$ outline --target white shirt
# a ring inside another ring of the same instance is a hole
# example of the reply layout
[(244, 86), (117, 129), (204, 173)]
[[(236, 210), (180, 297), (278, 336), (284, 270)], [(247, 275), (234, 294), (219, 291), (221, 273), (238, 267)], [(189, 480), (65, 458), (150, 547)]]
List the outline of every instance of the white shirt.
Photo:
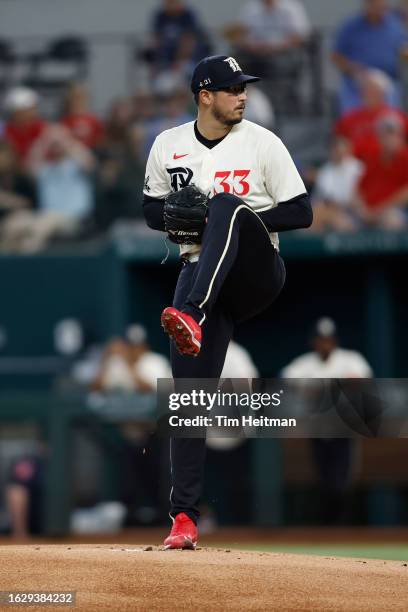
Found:
[(348, 207), (352, 204), (356, 189), (357, 183), (364, 169), (363, 163), (352, 156), (339, 163), (329, 162), (322, 166), (318, 172), (316, 179), (315, 189), (313, 195), (314, 200), (324, 199), (344, 207)]
[(133, 366), (133, 373), (132, 367), (121, 355), (113, 355), (109, 356), (105, 363), (104, 369), (103, 390), (114, 390), (120, 389), (126, 391), (137, 391), (138, 389), (134, 375), (135, 374), (156, 390), (158, 378), (172, 378), (172, 374), (170, 364), (167, 358), (160, 354), (149, 351), (141, 356)]
[(160, 354), (152, 352), (145, 352), (135, 364), (134, 367), (135, 374), (149, 384), (155, 389), (157, 388), (157, 379), (162, 378), (172, 378), (172, 374), (170, 364), (167, 358)]
[(221, 374), (221, 378), (258, 378), (259, 373), (248, 351), (244, 347), (233, 341), (231, 341), (228, 348), (223, 369)]
[(243, 7), (238, 21), (242, 23), (248, 32), (249, 41), (260, 42), (265, 42), (273, 44), (281, 44), (287, 41), (290, 36), (297, 35), (304, 37), (308, 36), (311, 29), (309, 20), (307, 14), (303, 5), (296, 0), (277, 0), (276, 4), (272, 7), (267, 7), (259, 0), (254, 0)]
[[(236, 342), (231, 341), (228, 348), (223, 369), (221, 375), (221, 379), (253, 379), (259, 377), (259, 373), (248, 351)], [(243, 443), (244, 438), (240, 437), (232, 437), (226, 438), (221, 436), (221, 431), (219, 434), (213, 437), (211, 436), (207, 437), (206, 444), (209, 448), (219, 451), (229, 451)], [(215, 431), (217, 429), (211, 428)]]
[[(224, 139), (211, 149), (199, 142), (194, 133), (194, 122), (190, 122), (163, 132), (156, 138), (149, 155), (146, 171), (144, 194), (151, 197), (163, 199), (171, 192), (193, 183), (202, 191), (212, 196), (224, 191), (235, 194), (255, 211), (265, 211), (306, 192), (304, 184), (289, 153), (283, 143), (276, 135), (264, 128), (244, 119), (241, 123), (235, 125)], [(182, 245), (182, 253), (192, 253), (199, 252), (199, 245)], [(278, 235), (274, 232), (271, 236), (272, 243), (278, 248)]]
[(283, 378), (371, 378), (373, 374), (372, 370), (365, 358), (359, 352), (339, 348), (335, 348), (331, 353), (327, 360), (323, 361), (318, 354), (314, 352), (308, 353), (297, 358), (282, 370), (281, 374)]
[(252, 84), (247, 91), (247, 98), (245, 110), (245, 113), (247, 120), (254, 122), (268, 129), (271, 129), (275, 123), (275, 115), (273, 107), (269, 98), (260, 88)]
[(135, 389), (135, 382), (128, 362), (120, 355), (112, 354), (106, 360), (104, 366), (104, 374), (102, 384), (103, 390), (108, 391), (119, 390), (131, 392)]

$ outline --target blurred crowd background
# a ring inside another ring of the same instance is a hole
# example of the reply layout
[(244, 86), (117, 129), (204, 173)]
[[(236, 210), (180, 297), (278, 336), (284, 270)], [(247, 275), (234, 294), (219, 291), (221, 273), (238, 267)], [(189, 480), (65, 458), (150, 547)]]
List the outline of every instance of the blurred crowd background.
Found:
[[(372, 377), (405, 375), (404, 326), (407, 301), (403, 286), (408, 209), (408, 3), (404, 0), (350, 0), (332, 9), (318, 0), (232, 0), (222, 4), (175, 0), (151, 0), (140, 5), (129, 0), (92, 2), (45, 15), (43, 3), (0, 0), (0, 271), (4, 293), (0, 307), (0, 487), (0, 529), (20, 537), (40, 531), (51, 533), (104, 531), (126, 525), (160, 525), (166, 517), (168, 479), (167, 446), (153, 436), (154, 394), (157, 378), (170, 376), (166, 344), (157, 326), (160, 310), (169, 301), (177, 273), (175, 255), (164, 268), (159, 266), (163, 248), (143, 222), (142, 192), (146, 159), (154, 139), (161, 131), (195, 119), (196, 108), (188, 85), (193, 66), (205, 55), (221, 53), (235, 57), (245, 72), (263, 77), (248, 89), (246, 118), (278, 133), (288, 147), (311, 194), (314, 211), (313, 228), (282, 240), (283, 255), (288, 257), (288, 288), (276, 308), (273, 325), (264, 318), (241, 332), (228, 357), (225, 376)], [(407, 518), (405, 476), (400, 470), (406, 448), (397, 443), (380, 445), (298, 441), (270, 442), (268, 450), (252, 441), (209, 443), (208, 479), (203, 504), (203, 529), (234, 523), (273, 525), (306, 523), (395, 524)], [(289, 364), (311, 346), (306, 371)], [(276, 466), (261, 485), (261, 471), (265, 461)], [(353, 259), (334, 258), (343, 246)], [(381, 476), (375, 480), (377, 462), (383, 458)], [(339, 353), (343, 340), (351, 352)], [(323, 367), (332, 354), (331, 367)]]
[[(194, 65), (204, 56), (221, 52), (233, 55), (247, 72), (262, 76), (261, 84), (249, 87), (246, 117), (278, 132), (288, 144), (312, 195), (315, 213), (314, 232), (359, 231), (374, 227), (395, 230), (405, 229), (407, 220), (408, 178), (405, 170), (408, 158), (405, 77), (408, 64), (407, 3), (388, 0), (361, 0), (340, 23), (333, 23), (330, 37), (312, 23), (305, 5), (299, 0), (252, 0), (237, 2), (236, 12), (221, 29), (204, 25), (199, 7), (180, 0), (162, 0), (148, 15), (149, 31), (132, 47), (132, 74), (126, 94), (109, 90), (110, 101), (100, 113), (88, 80), (90, 53), (87, 37), (71, 34), (52, 40), (42, 49), (18, 53), (18, 45), (5, 37), (0, 40), (1, 89), (2, 97), (0, 139), (0, 248), (7, 252), (34, 252), (60, 240), (84, 240), (110, 231), (116, 222), (141, 219), (141, 188), (146, 158), (155, 136), (165, 129), (194, 119), (195, 109), (188, 82)], [(335, 80), (330, 88), (324, 79), (328, 61)]]

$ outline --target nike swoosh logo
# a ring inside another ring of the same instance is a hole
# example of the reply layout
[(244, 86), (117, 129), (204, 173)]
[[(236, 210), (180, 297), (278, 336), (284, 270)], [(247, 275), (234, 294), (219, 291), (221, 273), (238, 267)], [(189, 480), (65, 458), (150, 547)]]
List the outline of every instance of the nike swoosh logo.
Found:
[(174, 154), (173, 157), (174, 160), (187, 156), (189, 154), (182, 154), (180, 155)]

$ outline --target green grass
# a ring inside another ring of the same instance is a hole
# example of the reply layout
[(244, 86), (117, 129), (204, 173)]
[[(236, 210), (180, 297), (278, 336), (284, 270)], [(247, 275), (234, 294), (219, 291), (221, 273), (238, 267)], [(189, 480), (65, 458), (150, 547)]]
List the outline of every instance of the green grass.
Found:
[(256, 545), (234, 543), (225, 547), (236, 548), (243, 550), (247, 550), (269, 552), (279, 552), (299, 554), (307, 554), (334, 557), (352, 557), (376, 559), (405, 561), (408, 562), (408, 545), (404, 544), (364, 544), (358, 545), (348, 544), (291, 545)]

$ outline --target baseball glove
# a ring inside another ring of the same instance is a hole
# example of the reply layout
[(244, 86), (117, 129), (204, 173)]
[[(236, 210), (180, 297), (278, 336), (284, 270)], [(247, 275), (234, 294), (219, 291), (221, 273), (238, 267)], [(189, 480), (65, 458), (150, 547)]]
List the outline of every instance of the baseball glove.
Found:
[(170, 193), (165, 199), (164, 208), (164, 216), (165, 226), (169, 239), (178, 244), (200, 244), (205, 227), (208, 208), (208, 197), (199, 190), (196, 186), (192, 184), (183, 188), (178, 191)]

